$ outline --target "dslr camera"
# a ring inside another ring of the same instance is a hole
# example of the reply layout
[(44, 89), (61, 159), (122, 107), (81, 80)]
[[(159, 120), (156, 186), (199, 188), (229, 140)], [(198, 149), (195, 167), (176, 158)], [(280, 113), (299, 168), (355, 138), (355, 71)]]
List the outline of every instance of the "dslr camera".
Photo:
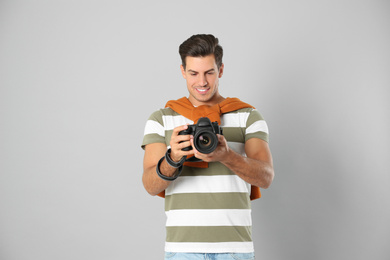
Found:
[[(217, 134), (222, 134), (222, 129), (217, 122), (211, 122), (209, 118), (203, 117), (198, 120), (197, 124), (189, 125), (187, 129), (179, 132), (179, 135), (194, 135), (194, 146), (199, 152), (204, 154), (208, 154), (214, 151), (217, 147), (218, 143), (218, 139)], [(187, 151), (192, 150), (191, 145), (182, 149), (183, 151)]]

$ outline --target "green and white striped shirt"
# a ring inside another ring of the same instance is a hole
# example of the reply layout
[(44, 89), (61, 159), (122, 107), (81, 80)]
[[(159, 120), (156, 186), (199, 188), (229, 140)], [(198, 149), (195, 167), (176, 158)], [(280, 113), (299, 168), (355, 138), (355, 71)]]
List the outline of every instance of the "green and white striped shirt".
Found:
[[(165, 210), (167, 218), (166, 227), (166, 237), (165, 252), (210, 253), (248, 253), (254, 251), (251, 233), (252, 222), (251, 217), (251, 204), (250, 199), (251, 185), (247, 183), (222, 164), (218, 162), (211, 162), (208, 168), (198, 168), (184, 166), (182, 173), (165, 191)], [(229, 147), (245, 157), (244, 142), (251, 138), (259, 138), (268, 142), (268, 127), (262, 116), (256, 109), (246, 108), (221, 115), (221, 126)], [(146, 124), (142, 146), (153, 143), (165, 143), (168, 149), (173, 128), (189, 123), (194, 124), (191, 120), (182, 116), (168, 107), (154, 112), (149, 118)]]

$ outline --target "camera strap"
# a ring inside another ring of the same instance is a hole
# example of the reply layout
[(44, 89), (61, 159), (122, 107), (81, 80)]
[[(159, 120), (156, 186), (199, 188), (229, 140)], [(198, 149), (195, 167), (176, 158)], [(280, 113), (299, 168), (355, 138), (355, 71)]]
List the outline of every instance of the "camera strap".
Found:
[[(170, 155), (171, 149), (169, 148), (166, 153), (159, 161), (156, 167), (156, 171), (159, 177), (164, 180), (169, 181), (173, 181), (179, 177), (183, 169), (183, 166), (184, 162), (202, 162), (202, 160), (194, 156), (187, 158), (185, 157), (187, 156), (182, 157), (182, 158), (179, 162), (175, 162), (171, 159)], [(178, 173), (171, 177), (166, 176), (162, 174), (160, 170), (160, 166), (162, 162), (165, 159), (170, 166), (178, 169)]]

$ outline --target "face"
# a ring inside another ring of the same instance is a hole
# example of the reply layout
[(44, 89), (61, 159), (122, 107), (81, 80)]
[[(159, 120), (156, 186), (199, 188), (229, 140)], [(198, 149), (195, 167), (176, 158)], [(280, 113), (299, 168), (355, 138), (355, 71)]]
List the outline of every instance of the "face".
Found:
[(219, 84), (219, 78), (222, 77), (224, 65), (222, 64), (219, 70), (215, 60), (214, 55), (210, 55), (203, 57), (186, 57), (186, 70), (181, 64), (181, 69), (184, 79), (186, 79), (187, 86), (189, 93), (189, 100), (192, 104), (196, 106), (205, 105), (213, 105), (219, 103), (224, 99), (220, 95), (218, 90)]

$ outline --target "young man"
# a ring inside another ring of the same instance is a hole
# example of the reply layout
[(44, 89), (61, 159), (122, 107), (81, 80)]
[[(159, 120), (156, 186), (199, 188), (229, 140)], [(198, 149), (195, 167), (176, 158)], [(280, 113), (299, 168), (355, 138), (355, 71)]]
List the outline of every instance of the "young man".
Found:
[[(268, 144), (268, 131), (267, 124), (257, 110), (236, 98), (225, 98), (219, 94), (219, 79), (223, 76), (224, 66), (222, 62), (223, 51), (214, 35), (194, 35), (182, 43), (179, 48), (182, 61), (181, 72), (186, 82), (189, 96), (167, 103), (165, 108), (154, 112), (147, 121), (142, 146), (145, 150), (144, 163), (143, 184), (148, 193), (165, 197), (165, 209), (167, 217), (166, 228), (167, 232), (165, 248), (167, 259), (254, 259), (254, 249), (251, 234), (251, 211), (250, 200), (261, 197), (259, 188), (268, 188), (273, 180), (274, 174), (271, 153)], [(193, 134), (178, 134), (197, 122), (202, 117), (208, 117), (212, 122), (217, 121), (222, 129), (224, 134), (217, 134), (218, 144), (212, 153), (201, 153), (195, 148)], [(192, 156), (202, 161), (189, 163), (184, 160)], [(191, 146), (192, 150), (182, 149)]]

